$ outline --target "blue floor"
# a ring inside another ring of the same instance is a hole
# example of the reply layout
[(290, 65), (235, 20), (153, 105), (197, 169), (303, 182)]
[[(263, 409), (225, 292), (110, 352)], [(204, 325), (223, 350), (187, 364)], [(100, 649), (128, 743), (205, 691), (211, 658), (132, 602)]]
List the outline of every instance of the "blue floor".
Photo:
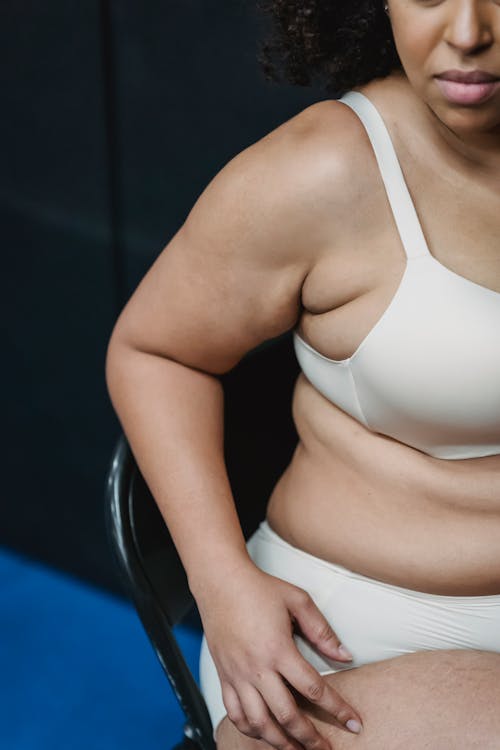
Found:
[[(0, 749), (9, 750), (170, 750), (182, 736), (183, 716), (132, 606), (89, 585), (0, 548)], [(187, 660), (196, 677), (201, 634), (187, 627), (178, 627), (177, 634)]]

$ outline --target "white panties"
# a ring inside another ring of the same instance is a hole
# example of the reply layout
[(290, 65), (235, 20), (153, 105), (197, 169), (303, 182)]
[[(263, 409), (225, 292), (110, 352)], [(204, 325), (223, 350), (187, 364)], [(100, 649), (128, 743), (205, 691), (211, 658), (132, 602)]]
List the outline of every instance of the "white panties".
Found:
[[(421, 592), (382, 582), (321, 559), (291, 545), (271, 529), (267, 521), (263, 521), (247, 543), (248, 553), (257, 566), (268, 573), (292, 583), (307, 591), (353, 656), (353, 660), (347, 664), (325, 658), (299, 635), (293, 635), (298, 649), (320, 674), (327, 674), (422, 650), (449, 649), (476, 649), (500, 652), (500, 594), (473, 596), (450, 596)], [(199, 663), (201, 690), (207, 705), (214, 731), (226, 713), (219, 678), (205, 639), (203, 636)]]

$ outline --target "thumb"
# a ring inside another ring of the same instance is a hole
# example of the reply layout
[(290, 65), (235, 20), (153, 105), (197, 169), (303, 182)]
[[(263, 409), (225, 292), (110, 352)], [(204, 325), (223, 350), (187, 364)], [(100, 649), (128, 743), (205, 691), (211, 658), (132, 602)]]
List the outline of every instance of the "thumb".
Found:
[(346, 647), (342, 644), (334, 631), (311, 597), (307, 592), (300, 590), (298, 598), (297, 596), (288, 608), (299, 626), (302, 633), (315, 647), (328, 657), (335, 660), (350, 661), (353, 657)]

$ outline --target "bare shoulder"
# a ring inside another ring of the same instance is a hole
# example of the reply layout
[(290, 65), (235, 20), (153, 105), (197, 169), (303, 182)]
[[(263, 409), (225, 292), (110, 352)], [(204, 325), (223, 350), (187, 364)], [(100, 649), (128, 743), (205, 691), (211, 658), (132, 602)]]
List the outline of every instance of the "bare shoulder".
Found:
[[(331, 222), (342, 216), (344, 207), (358, 188), (355, 174), (363, 175), (366, 156), (362, 149), (368, 142), (364, 128), (356, 114), (346, 105), (336, 100), (327, 99), (314, 103), (287, 120), (233, 157), (208, 185), (187, 218), (185, 226), (194, 230), (196, 225), (206, 227), (210, 215), (220, 222), (232, 221), (236, 207), (239, 215), (253, 231), (272, 235), (273, 257), (276, 262), (300, 262), (306, 270), (314, 261), (316, 250), (321, 249), (322, 242), (331, 242)], [(260, 246), (266, 252), (266, 243)]]
[[(310, 193), (318, 207), (325, 210), (325, 218), (329, 217), (334, 225), (345, 224), (354, 204), (362, 208), (362, 202), (369, 192), (379, 184), (378, 172), (374, 151), (365, 127), (357, 113), (349, 106), (341, 101), (332, 99), (326, 99), (315, 103), (301, 112), (295, 119), (294, 128), (299, 131), (300, 149), (308, 167), (306, 171)], [(330, 243), (332, 235), (329, 231)]]
[[(297, 168), (306, 167), (305, 175), (310, 181), (309, 188), (315, 192), (329, 196), (337, 203), (348, 194), (350, 186), (356, 187), (356, 175), (364, 176), (366, 163), (366, 154), (371, 148), (366, 130), (359, 117), (350, 106), (337, 99), (325, 99), (312, 104), (282, 126), (284, 133), (287, 129), (296, 136), (299, 152), (304, 160), (303, 164), (297, 164)], [(331, 189), (325, 192), (325, 187)]]

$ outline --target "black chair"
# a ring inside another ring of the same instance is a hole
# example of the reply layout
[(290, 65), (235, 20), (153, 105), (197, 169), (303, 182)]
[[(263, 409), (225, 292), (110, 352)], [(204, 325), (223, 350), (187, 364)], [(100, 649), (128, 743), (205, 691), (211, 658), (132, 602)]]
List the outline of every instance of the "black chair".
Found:
[[(126, 587), (159, 660), (185, 715), (184, 739), (176, 750), (214, 750), (211, 721), (202, 695), (176, 641), (172, 628), (197, 607), (188, 588), (186, 575), (165, 523), (139, 469), (125, 436), (121, 435), (114, 450), (106, 482), (106, 521), (108, 536)], [(222, 377), (225, 395), (225, 460), (242, 527), (247, 539), (264, 516), (266, 503), (273, 486), (291, 458), (297, 439), (290, 408), (293, 387), (298, 370), (289, 335), (285, 334), (253, 351), (230, 372)]]

